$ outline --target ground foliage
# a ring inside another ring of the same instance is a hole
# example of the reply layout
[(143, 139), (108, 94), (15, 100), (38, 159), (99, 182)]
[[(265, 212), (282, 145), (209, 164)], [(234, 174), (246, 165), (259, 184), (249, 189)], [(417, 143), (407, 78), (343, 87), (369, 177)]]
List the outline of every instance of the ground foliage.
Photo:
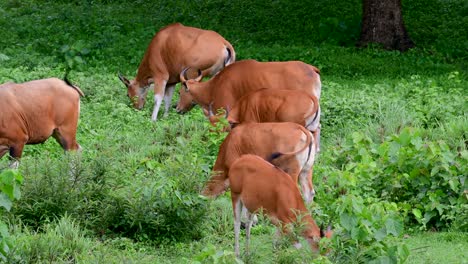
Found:
[[(253, 58), (263, 61), (303, 60), (320, 68), (323, 85), (322, 149), (314, 169), (317, 197), (310, 209), (320, 224), (333, 223), (335, 238), (321, 242), (332, 250), (327, 257), (316, 257), (311, 252), (292, 249), (287, 241), (272, 250), (273, 229), (264, 218), (253, 231), (252, 254), (241, 256), (244, 262), (300, 263), (305, 261), (346, 263), (355, 262), (393, 263), (403, 262), (419, 252), (403, 244), (402, 235), (420, 231), (456, 231), (454, 241), (466, 240), (468, 212), (467, 203), (467, 77), (467, 4), (463, 1), (403, 1), (403, 10), (408, 31), (418, 47), (405, 53), (385, 51), (376, 46), (363, 49), (353, 48), (359, 32), (361, 6), (358, 0), (342, 1), (338, 4), (327, 1), (191, 1), (182, 4), (176, 1), (84, 1), (8, 0), (0, 3), (0, 83), (11, 81), (19, 82), (48, 77), (62, 77), (67, 67), (72, 69), (69, 78), (87, 94), (82, 100), (78, 139), (84, 150), (80, 155), (65, 155), (55, 141), (49, 140), (45, 144), (26, 147), (20, 170), (25, 180), (21, 188), (22, 196), (2, 218), (10, 225), (10, 235), (2, 231), (2, 237), (8, 236), (9, 251), (1, 251), (11, 263), (52, 262), (88, 262), (191, 263), (236, 263), (232, 251), (233, 238), (232, 211), (228, 194), (212, 202), (199, 195), (225, 134), (213, 132), (198, 107), (184, 116), (171, 111), (170, 116), (155, 123), (150, 122), (151, 102), (141, 111), (130, 109), (125, 89), (116, 76), (118, 71), (133, 77), (143, 53), (155, 31), (166, 24), (174, 22), (216, 30), (234, 44), (239, 59)], [(8, 165), (7, 157), (0, 161), (1, 170)], [(69, 163), (76, 164), (71, 173)]]

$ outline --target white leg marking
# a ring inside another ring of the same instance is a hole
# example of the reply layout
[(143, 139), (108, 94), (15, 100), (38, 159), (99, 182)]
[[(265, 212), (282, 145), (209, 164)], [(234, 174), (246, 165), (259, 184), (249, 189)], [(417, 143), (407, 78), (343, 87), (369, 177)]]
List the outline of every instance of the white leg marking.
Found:
[(20, 161), (19, 163), (19, 160), (15, 159), (14, 161), (10, 163), (10, 166), (9, 164), (10, 169), (14, 169), (14, 170), (18, 169)]
[(308, 180), (308, 173), (301, 172), (299, 178), (300, 183), (303, 196), (306, 203), (310, 203), (313, 201), (313, 197), (311, 188), (309, 187)]
[(298, 249), (302, 248), (302, 244), (298, 242), (295, 242), (294, 245), (295, 248)]
[(154, 109), (152, 115), (152, 121), (157, 121), (157, 118), (159, 110), (160, 107), (163, 99), (163, 96), (159, 94), (156, 94), (154, 97), (155, 102)]
[(167, 117), (168, 115), (168, 114), (172, 99), (174, 90), (175, 90), (175, 83), (174, 85), (166, 86), (166, 90), (164, 96), (165, 108), (164, 117)]
[(240, 235), (241, 215), (241, 211), (243, 206), (239, 198), (237, 202), (236, 203), (234, 210), (234, 222), (235, 242), (235, 253), (238, 258), (240, 254), (239, 249), (239, 239)]
[(247, 218), (246, 233), (246, 254), (249, 254), (250, 236), (250, 233), (254, 218), (256, 215), (251, 213), (246, 210), (247, 212)]
[[(308, 148), (297, 156), (297, 160), (299, 164), (303, 164), (301, 171), (299, 175), (299, 182), (301, 186), (302, 195), (306, 203), (311, 203), (315, 195), (315, 191), (313, 187), (312, 179), (308, 179), (313, 176), (311, 174), (315, 158), (315, 149), (316, 149), (314, 144), (312, 144), (312, 150), (310, 150)], [(314, 140), (313, 135), (311, 135), (313, 140)], [(309, 150), (311, 155), (309, 157)]]

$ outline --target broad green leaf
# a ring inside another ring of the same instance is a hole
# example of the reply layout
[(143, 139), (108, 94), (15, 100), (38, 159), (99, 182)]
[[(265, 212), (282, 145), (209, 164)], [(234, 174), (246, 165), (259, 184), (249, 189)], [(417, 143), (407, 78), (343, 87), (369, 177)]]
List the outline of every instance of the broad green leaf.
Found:
[(10, 200), (6, 194), (2, 193), (0, 193), (0, 206), (4, 207), (7, 211), (10, 211), (12, 205), (12, 201)]
[(375, 232), (374, 237), (377, 241), (382, 241), (387, 235), (387, 231), (385, 227), (383, 227), (381, 228)]
[(1, 176), (1, 182), (6, 185), (13, 185), (14, 183), (15, 175), (13, 171), (11, 170), (6, 170), (0, 174)]
[(412, 211), (412, 212), (419, 221), (422, 217), (422, 214), (420, 210), (416, 208), (415, 207)]
[(357, 216), (350, 215), (346, 213), (344, 213), (340, 215), (340, 222), (343, 227), (349, 231), (350, 230), (354, 227), (355, 227), (358, 221), (356, 217)]
[(387, 230), (387, 234), (392, 234), (395, 236), (399, 236), (403, 231), (403, 226), (402, 222), (393, 218), (388, 218), (385, 223), (385, 226)]
[(4, 238), (9, 236), (8, 227), (3, 221), (0, 221), (0, 232), (1, 238)]

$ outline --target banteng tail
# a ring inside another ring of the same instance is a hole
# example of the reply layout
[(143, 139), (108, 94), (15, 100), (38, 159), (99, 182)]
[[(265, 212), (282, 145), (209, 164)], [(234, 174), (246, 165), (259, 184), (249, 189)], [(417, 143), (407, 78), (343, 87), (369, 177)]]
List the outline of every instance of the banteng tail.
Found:
[(68, 75), (69, 71), (67, 68), (65, 75), (63, 79), (66, 84), (71, 87), (75, 89), (82, 98), (84, 95), (84, 94), (78, 86), (74, 85), (68, 80)]
[(235, 62), (236, 60), (236, 54), (234, 49), (232, 45), (228, 42), (225, 43), (226, 47), (227, 51), (228, 51), (228, 55), (225, 59), (224, 63), (224, 67), (225, 67)]
[(299, 127), (307, 137), (305, 145), (300, 149), (296, 151), (288, 152), (275, 152), (270, 155), (266, 160), (271, 163), (274, 160), (282, 156), (287, 155), (294, 155), (303, 151), (307, 148), (309, 147), (309, 157), (312, 147), (312, 137), (310, 133), (307, 129), (302, 126), (299, 125)]

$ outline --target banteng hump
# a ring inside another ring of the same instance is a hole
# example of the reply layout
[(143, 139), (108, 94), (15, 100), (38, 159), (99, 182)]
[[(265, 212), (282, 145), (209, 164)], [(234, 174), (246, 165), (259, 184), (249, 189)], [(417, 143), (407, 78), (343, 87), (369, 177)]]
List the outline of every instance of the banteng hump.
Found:
[(139, 109), (143, 108), (150, 85), (154, 83), (154, 98), (155, 102), (151, 120), (156, 121), (163, 98), (165, 103), (165, 110), (164, 115), (167, 116), (175, 86), (179, 81), (179, 77), (180, 73), (183, 69), (188, 67), (202, 70), (201, 76), (212, 76), (228, 65), (235, 61), (235, 52), (231, 44), (216, 32), (185, 26), (179, 23), (175, 23), (162, 28), (153, 38), (146, 51), (138, 69), (138, 73), (134, 80), (130, 80), (119, 74), (119, 79), (124, 83), (127, 88), (127, 95), (133, 103), (134, 108)]
[(81, 90), (67, 81), (63, 81), (56, 78), (37, 80), (20, 84), (10, 83), (0, 85), (0, 158), (9, 151), (11, 157), (15, 159), (11, 165), (13, 167), (17, 167), (25, 144), (34, 144), (41, 143), (47, 140), (50, 136), (54, 137), (64, 150), (76, 150), (80, 148), (79, 144), (76, 141), (76, 132), (80, 109), (80, 96), (84, 96)]

